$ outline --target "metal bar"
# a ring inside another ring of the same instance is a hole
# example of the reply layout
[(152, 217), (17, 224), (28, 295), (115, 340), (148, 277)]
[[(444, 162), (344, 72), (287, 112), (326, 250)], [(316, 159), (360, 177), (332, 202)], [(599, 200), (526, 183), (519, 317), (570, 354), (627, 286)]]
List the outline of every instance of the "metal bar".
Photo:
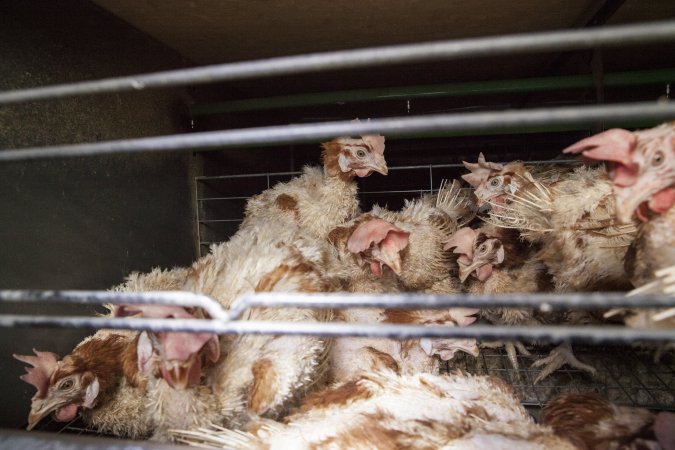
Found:
[(117, 437), (83, 436), (71, 434), (61, 434), (50, 432), (29, 432), (22, 430), (16, 430), (5, 428), (0, 431), (0, 449), (15, 449), (68, 450), (159, 450), (183, 450), (187, 447), (182, 445), (126, 439), (121, 439)]
[[(352, 103), (372, 101), (385, 101), (403, 98), (431, 98), (497, 94), (548, 91), (562, 89), (594, 88), (594, 77), (590, 75), (571, 75), (569, 76), (541, 77), (518, 79), (495, 80), (427, 85), (392, 87), (384, 88), (311, 93), (274, 97), (252, 98), (213, 103), (198, 104), (191, 107), (191, 114), (196, 117), (235, 112), (257, 111), (281, 108), (299, 107), (343, 103)], [(622, 72), (605, 74), (603, 80), (604, 86), (630, 86), (657, 83), (666, 83), (675, 79), (675, 68), (654, 70)]]
[[(295, 175), (299, 175), (303, 172), (271, 172), (267, 173), (238, 174), (232, 175), (216, 175), (195, 177), (196, 180), (201, 182), (211, 180), (238, 178), (263, 177), (268, 176)], [(451, 163), (449, 164), (433, 164), (413, 165), (388, 167), (389, 171), (425, 169), (430, 167), (434, 169), (451, 168), (464, 168), (463, 163)], [(527, 165), (538, 165), (549, 164), (553, 165), (576, 164), (584, 163), (578, 159), (557, 159), (555, 160), (537, 160), (527, 161)], [(223, 197), (223, 199), (228, 199), (232, 198), (236, 199), (240, 197)], [(505, 163), (509, 161), (495, 161)], [(209, 198), (197, 200), (211, 200)], [(221, 198), (213, 198), (217, 200)]]
[(287, 176), (292, 176), (299, 175), (303, 172), (299, 171), (295, 171), (293, 172), (285, 172), (263, 173), (239, 174), (226, 175), (210, 176), (199, 176), (194, 178), (198, 181), (220, 179), (224, 178), (227, 179), (248, 178), (252, 177)]
[(19, 302), (71, 303), (76, 304), (152, 304), (200, 307), (207, 311), (212, 318), (222, 320), (229, 320), (229, 316), (217, 301), (207, 296), (187, 291), (167, 291), (133, 292), (89, 291), (17, 290), (0, 290), (0, 302), (14, 303)]
[(490, 56), (592, 48), (603, 46), (626, 46), (658, 42), (675, 39), (675, 20), (650, 23), (614, 26), (594, 29), (516, 34), (512, 35), (381, 47), (320, 53), (225, 64), (131, 76), (4, 92), (0, 92), (0, 104), (6, 104), (72, 96), (200, 84), (330, 70), (383, 66), (406, 63), (416, 63), (437, 60), (450, 60), (468, 57), (485, 57)]
[(622, 292), (547, 294), (450, 295), (414, 294), (310, 293), (290, 292), (265, 292), (246, 294), (234, 300), (226, 312), (214, 298), (187, 291), (113, 292), (105, 291), (48, 291), (26, 290), (0, 290), (0, 302), (55, 302), (85, 304), (156, 304), (203, 307), (214, 319), (231, 320), (241, 317), (244, 311), (250, 308), (318, 308), (329, 309), (374, 307), (385, 308), (416, 309), (414, 308), (433, 309), (452, 307), (471, 307), (475, 308), (498, 307), (532, 307), (546, 312), (557, 308), (582, 309), (603, 309), (619, 307), (664, 308), (675, 307), (675, 297), (650, 295), (627, 296)]
[(360, 324), (325, 322), (294, 322), (238, 321), (226, 322), (214, 320), (184, 319), (108, 318), (100, 317), (0, 315), (0, 327), (38, 327), (149, 330), (157, 332), (184, 332), (226, 334), (248, 334), (314, 336), (332, 337), (351, 336), (392, 338), (396, 339), (433, 338), (462, 338), (520, 340), (544, 340), (552, 342), (588, 342), (596, 344), (608, 342), (629, 344), (636, 341), (667, 342), (675, 340), (675, 330), (651, 329), (634, 329), (622, 327), (602, 326), (570, 326), (514, 327), (479, 325), (464, 327), (387, 324)]
[(201, 198), (197, 198), (197, 201), (212, 201), (233, 200), (246, 200), (250, 198), (250, 196), (233, 196), (229, 197), (213, 197)]
[(457, 114), (447, 114), (379, 119), (358, 123), (344, 121), (264, 127), (152, 137), (148, 138), (0, 151), (0, 162), (16, 161), (77, 156), (88, 156), (115, 153), (188, 150), (209, 150), (256, 145), (283, 144), (302, 142), (313, 142), (338, 136), (361, 135), (371, 133), (378, 133), (394, 137), (407, 137), (429, 132), (448, 132), (490, 130), (505, 130), (530, 127), (566, 124), (592, 123), (599, 120), (616, 121), (633, 119), (646, 120), (667, 120), (675, 117), (675, 103), (657, 103), (647, 102), (577, 107), (545, 108)]
[(245, 294), (234, 301), (230, 306), (229, 313), (232, 319), (240, 317), (246, 309), (258, 307), (277, 308), (291, 307), (306, 308), (352, 308), (371, 307), (407, 309), (424, 308), (434, 309), (450, 307), (470, 307), (475, 308), (498, 307), (531, 307), (547, 311), (557, 308), (582, 309), (604, 309), (618, 307), (662, 308), (675, 306), (675, 297), (646, 295), (626, 297), (625, 293), (620, 292), (614, 293), (522, 294), (474, 295), (457, 294), (453, 295), (405, 294), (320, 293), (322, 294), (304, 293), (260, 292), (253, 294)]

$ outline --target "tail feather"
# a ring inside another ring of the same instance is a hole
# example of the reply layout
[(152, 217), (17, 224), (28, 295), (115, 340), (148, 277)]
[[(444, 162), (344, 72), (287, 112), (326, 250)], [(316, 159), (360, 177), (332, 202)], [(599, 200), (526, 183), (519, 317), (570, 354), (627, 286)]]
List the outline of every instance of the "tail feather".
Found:
[(442, 179), (436, 198), (435, 206), (452, 217), (458, 219), (457, 227), (460, 228), (466, 225), (475, 217), (476, 209), (470, 199), (470, 196), (463, 192), (459, 182), (455, 180), (448, 186), (449, 183), (447, 179)]
[(261, 450), (266, 448), (266, 445), (256, 436), (250, 433), (237, 430), (230, 430), (214, 424), (210, 424), (208, 428), (199, 428), (195, 430), (182, 430), (172, 429), (168, 431), (175, 441), (184, 444), (200, 448), (238, 450)]

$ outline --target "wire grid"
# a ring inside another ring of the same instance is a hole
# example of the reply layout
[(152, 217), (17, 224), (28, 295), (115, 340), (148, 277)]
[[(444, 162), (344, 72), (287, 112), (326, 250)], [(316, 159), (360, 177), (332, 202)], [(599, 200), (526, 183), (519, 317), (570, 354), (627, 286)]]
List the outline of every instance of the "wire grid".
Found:
[(580, 361), (595, 367), (597, 371), (595, 375), (566, 365), (535, 385), (534, 381), (541, 372), (541, 368), (532, 368), (531, 364), (536, 360), (548, 356), (550, 349), (535, 349), (530, 357), (518, 355), (519, 369), (514, 369), (503, 349), (483, 348), (477, 358), (466, 355), (450, 361), (444, 369), (450, 371), (458, 369), (473, 374), (494, 376), (500, 378), (513, 387), (522, 404), (527, 407), (542, 408), (557, 396), (564, 393), (580, 393), (595, 392), (612, 402), (619, 405), (644, 407), (650, 409), (675, 411), (675, 354), (671, 351), (664, 353), (658, 362), (654, 362), (655, 348), (638, 348), (619, 346), (574, 346), (574, 353)]
[[(205, 176), (195, 176), (195, 197), (197, 204), (197, 238), (201, 256), (207, 254), (211, 245), (224, 241), (235, 233), (243, 219), (245, 203), (250, 197), (258, 194), (264, 189), (273, 187), (277, 182), (285, 182), (296, 176), (301, 175), (301, 171), (286, 172), (250, 173), (246, 174)], [(424, 194), (437, 192), (442, 179), (456, 177), (465, 172), (464, 164), (424, 164), (393, 167), (389, 168), (388, 180), (406, 179), (405, 189), (363, 189), (359, 191), (360, 203), (365, 206), (380, 202), (383, 206), (389, 202), (415, 198)], [(225, 190), (233, 186), (238, 195), (205, 195), (207, 183), (217, 182)], [(528, 161), (527, 165), (549, 164), (569, 165), (581, 163), (577, 160), (561, 160), (542, 160)], [(420, 182), (411, 186), (408, 177), (413, 172), (417, 172)], [(241, 182), (251, 185), (242, 189)], [(211, 207), (216, 203), (220, 204), (221, 208)]]
[(116, 435), (103, 433), (86, 425), (79, 415), (68, 423), (58, 422), (51, 417), (41, 422), (33, 429), (37, 431), (60, 433), (64, 433), (85, 436), (107, 437), (108, 438), (122, 439), (121, 437)]

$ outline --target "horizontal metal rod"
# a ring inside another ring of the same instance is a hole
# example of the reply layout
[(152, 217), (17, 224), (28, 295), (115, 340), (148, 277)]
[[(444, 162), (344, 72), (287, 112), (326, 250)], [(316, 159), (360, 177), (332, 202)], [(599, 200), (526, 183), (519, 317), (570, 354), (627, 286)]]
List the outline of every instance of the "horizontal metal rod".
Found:
[(139, 318), (127, 319), (121, 318), (0, 315), (0, 327), (58, 327), (100, 329), (120, 329), (206, 333), (320, 336), (327, 337), (353, 336), (407, 339), (426, 337), (433, 338), (474, 338), (484, 340), (542, 340), (554, 342), (569, 341), (580, 341), (594, 343), (634, 343), (638, 341), (666, 342), (675, 340), (675, 330), (651, 329), (634, 329), (611, 326), (570, 326), (514, 327), (479, 325), (464, 327), (397, 324), (353, 324), (349, 323), (240, 321), (226, 322), (211, 320), (183, 319), (149, 319)]
[(675, 40), (675, 21), (659, 22), (565, 31), (543, 32), (425, 43), (328, 52), (233, 63), (82, 82), (12, 91), (0, 92), (0, 105), (79, 95), (95, 94), (199, 84), (331, 70), (382, 66), (407, 63), (417, 63), (438, 60), (450, 60), (463, 58), (582, 49), (609, 46), (625, 46)]
[(0, 290), (0, 303), (5, 302), (12, 303), (27, 302), (63, 303), (97, 305), (106, 304), (148, 304), (171, 305), (195, 307), (201, 307), (214, 319), (229, 320), (229, 316), (217, 301), (210, 297), (192, 292), (186, 291), (159, 291), (137, 292), (90, 291), (52, 290)]
[[(373, 101), (387, 101), (401, 99), (437, 98), (442, 97), (548, 91), (559, 89), (594, 88), (596, 84), (593, 75), (577, 75), (482, 81), (412, 86), (403, 86), (383, 88), (310, 93), (273, 97), (239, 99), (222, 102), (198, 104), (190, 107), (191, 114), (195, 117), (226, 113), (319, 105), (351, 103)], [(602, 82), (605, 87), (638, 85), (643, 84), (668, 83), (675, 79), (675, 68), (603, 74)]]
[(236, 147), (312, 142), (343, 136), (381, 133), (388, 137), (407, 136), (428, 132), (445, 132), (517, 129), (523, 127), (548, 126), (552, 124), (571, 124), (618, 121), (632, 119), (660, 121), (675, 118), (675, 103), (656, 103), (648, 102), (591, 106), (548, 108), (455, 114), (446, 114), (378, 119), (358, 123), (343, 121), (264, 127), (163, 136), (146, 138), (46, 147), (30, 148), (0, 151), (0, 162), (121, 153), (190, 150), (211, 150)]
[[(232, 178), (243, 178), (296, 175), (301, 175), (301, 171), (293, 172), (269, 172), (245, 174), (196, 176), (195, 180), (201, 182), (212, 180), (224, 179), (228, 180)], [(388, 172), (407, 170), (429, 169), (460, 168), (464, 169), (465, 166), (461, 163), (450, 163), (448, 164), (432, 164), (412, 165), (388, 167)], [(555, 165), (574, 164), (582, 164), (582, 161), (578, 159), (557, 159), (555, 160), (539, 160), (527, 161), (527, 165), (534, 165), (551, 164)], [(494, 161), (497, 162), (506, 163), (509, 161)], [(228, 198), (239, 198), (237, 197), (225, 197)], [(211, 200), (209, 199), (197, 199), (200, 200)]]
[(245, 294), (234, 301), (230, 306), (229, 313), (232, 319), (239, 318), (246, 309), (258, 307), (277, 308), (291, 307), (308, 308), (328, 308), (333, 309), (371, 307), (408, 309), (423, 308), (436, 309), (450, 307), (478, 308), (497, 307), (528, 307), (548, 311), (555, 309), (604, 309), (622, 307), (643, 307), (664, 308), (675, 307), (675, 297), (667, 296), (644, 295), (627, 297), (623, 292), (576, 293), (558, 294), (509, 294), (487, 295), (439, 295), (406, 293), (390, 294), (334, 293), (310, 293), (260, 292), (253, 294)]
[(226, 320), (239, 318), (246, 309), (259, 307), (274, 308), (357, 308), (368, 307), (391, 308), (423, 308), (436, 309), (448, 307), (468, 307), (475, 308), (498, 307), (528, 307), (548, 311), (554, 309), (602, 309), (622, 307), (638, 308), (675, 308), (675, 297), (645, 294), (629, 296), (622, 292), (600, 292), (592, 293), (467, 295), (463, 294), (441, 295), (410, 293), (384, 294), (338, 293), (264, 292), (245, 294), (234, 301), (226, 312), (216, 300), (208, 296), (187, 291), (153, 291), (143, 292), (24, 290), (0, 290), (0, 302), (35, 302), (87, 304), (157, 304), (202, 307), (215, 319)]

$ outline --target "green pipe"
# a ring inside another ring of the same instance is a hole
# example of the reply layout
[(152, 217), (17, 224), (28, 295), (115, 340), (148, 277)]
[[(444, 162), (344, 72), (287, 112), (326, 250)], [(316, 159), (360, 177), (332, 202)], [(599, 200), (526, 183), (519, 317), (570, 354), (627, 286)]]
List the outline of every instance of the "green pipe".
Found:
[[(249, 99), (192, 105), (191, 110), (192, 116), (205, 116), (224, 113), (266, 110), (272, 109), (341, 103), (373, 101), (382, 101), (396, 99), (428, 98), (488, 94), (530, 92), (564, 89), (589, 88), (595, 87), (592, 75), (574, 75), (570, 76), (549, 77), (441, 84), (327, 92)], [(628, 86), (672, 82), (675, 78), (675, 68), (627, 72), (604, 74), (603, 82), (605, 86)]]
[[(503, 135), (520, 134), (551, 133), (577, 131), (586, 131), (592, 134), (592, 128), (588, 125), (561, 125), (547, 126), (543, 125), (541, 126), (518, 128), (497, 128), (489, 130), (473, 131), (463, 131), (422, 133), (401, 135), (387, 139), (393, 140), (402, 139), (434, 138), (447, 137), (472, 136), (484, 136)], [(643, 120), (641, 121), (608, 121), (603, 123), (605, 128), (611, 128), (638, 129), (649, 128), (657, 125), (662, 122)]]

